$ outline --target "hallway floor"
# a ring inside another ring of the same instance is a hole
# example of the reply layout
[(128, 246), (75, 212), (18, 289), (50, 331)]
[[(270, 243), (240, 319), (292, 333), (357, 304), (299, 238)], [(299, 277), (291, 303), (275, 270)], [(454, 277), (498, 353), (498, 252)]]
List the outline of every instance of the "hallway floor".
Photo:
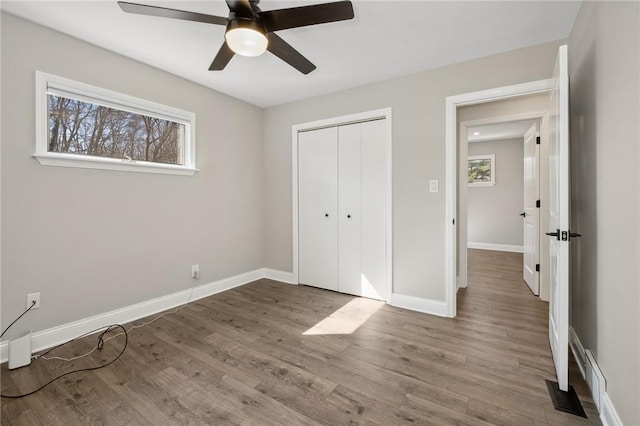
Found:
[(497, 335), (491, 337), (493, 354), (482, 362), (486, 368), (514, 382), (525, 383), (538, 393), (539, 401), (544, 407), (547, 424), (552, 425), (577, 424), (600, 424), (598, 414), (587, 386), (570, 351), (569, 372), (570, 383), (575, 389), (588, 416), (586, 419), (560, 412), (554, 409), (548, 395), (544, 379), (555, 381), (555, 372), (548, 337), (548, 303), (542, 301), (532, 293), (522, 277), (522, 254), (486, 250), (468, 249), (468, 287), (458, 291), (457, 304), (457, 319), (485, 326)]

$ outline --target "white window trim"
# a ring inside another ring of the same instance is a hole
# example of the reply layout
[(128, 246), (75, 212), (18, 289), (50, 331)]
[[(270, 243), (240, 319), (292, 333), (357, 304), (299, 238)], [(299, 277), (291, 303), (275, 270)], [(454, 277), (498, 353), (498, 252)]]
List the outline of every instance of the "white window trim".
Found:
[[(181, 175), (194, 175), (198, 170), (196, 166), (196, 117), (194, 113), (156, 103), (43, 72), (36, 70), (36, 151), (33, 155), (42, 165), (150, 173)], [(177, 165), (143, 161), (53, 152), (48, 152), (49, 136), (48, 109), (48, 94), (54, 94), (92, 102), (126, 111), (176, 122), (185, 126), (184, 156), (185, 165)]]
[(496, 184), (495, 167), (495, 157), (494, 153), (489, 155), (478, 155), (468, 156), (468, 160), (478, 160), (489, 159), (491, 164), (491, 181), (485, 182), (478, 182), (468, 183), (468, 187), (482, 187), (493, 186)]

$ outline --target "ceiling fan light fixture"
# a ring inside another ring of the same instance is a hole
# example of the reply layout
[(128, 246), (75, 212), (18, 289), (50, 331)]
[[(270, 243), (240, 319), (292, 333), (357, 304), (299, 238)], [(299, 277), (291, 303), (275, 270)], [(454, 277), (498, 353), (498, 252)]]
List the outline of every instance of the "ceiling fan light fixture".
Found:
[(229, 22), (225, 36), (226, 41), (230, 49), (237, 54), (244, 56), (253, 57), (258, 56), (265, 52), (267, 48), (268, 42), (265, 31), (260, 25), (253, 21), (237, 19)]

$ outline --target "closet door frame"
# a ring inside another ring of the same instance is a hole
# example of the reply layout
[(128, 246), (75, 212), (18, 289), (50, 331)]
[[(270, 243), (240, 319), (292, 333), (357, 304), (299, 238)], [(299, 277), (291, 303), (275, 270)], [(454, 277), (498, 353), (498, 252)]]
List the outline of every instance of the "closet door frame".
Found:
[(293, 267), (292, 280), (294, 284), (299, 284), (299, 254), (298, 245), (299, 241), (298, 192), (298, 136), (299, 132), (381, 119), (385, 119), (386, 131), (386, 152), (387, 172), (385, 189), (387, 202), (385, 207), (386, 211), (386, 248), (386, 265), (385, 302), (390, 303), (393, 290), (392, 215), (392, 108), (384, 108), (376, 110), (341, 116), (315, 121), (297, 124), (292, 126), (292, 241)]

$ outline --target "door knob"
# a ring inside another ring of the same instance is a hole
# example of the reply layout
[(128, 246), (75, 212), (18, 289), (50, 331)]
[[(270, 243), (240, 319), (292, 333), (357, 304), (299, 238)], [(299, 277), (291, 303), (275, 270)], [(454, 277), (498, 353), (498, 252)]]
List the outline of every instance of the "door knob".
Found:
[(525, 217), (526, 217), (526, 212), (524, 212), (520, 214), (520, 216)]
[(560, 230), (558, 229), (557, 228), (556, 232), (548, 232), (545, 234), (549, 236), (556, 237), (559, 241), (560, 239)]
[(327, 213), (325, 213), (325, 217), (329, 217), (329, 214)]
[(351, 215), (349, 214), (348, 213), (347, 218), (351, 218)]

